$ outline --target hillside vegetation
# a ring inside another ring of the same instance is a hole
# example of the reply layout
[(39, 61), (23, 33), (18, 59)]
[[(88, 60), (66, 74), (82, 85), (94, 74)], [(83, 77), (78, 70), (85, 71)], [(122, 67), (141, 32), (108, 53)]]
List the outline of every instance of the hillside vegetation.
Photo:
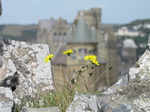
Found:
[(150, 24), (150, 19), (144, 19), (140, 20), (135, 20), (127, 24), (101, 24), (101, 29), (104, 29), (106, 27), (112, 27), (114, 30), (115, 31), (119, 28), (123, 26), (129, 27), (130, 28), (134, 26), (139, 25)]
[(144, 19), (142, 20), (137, 20), (133, 21), (126, 25), (132, 26), (142, 24), (150, 24), (150, 19)]
[(5, 38), (16, 40), (29, 41), (30, 39), (32, 40), (34, 39), (35, 41), (36, 37), (37, 29), (37, 25), (0, 25), (0, 35), (4, 37)]

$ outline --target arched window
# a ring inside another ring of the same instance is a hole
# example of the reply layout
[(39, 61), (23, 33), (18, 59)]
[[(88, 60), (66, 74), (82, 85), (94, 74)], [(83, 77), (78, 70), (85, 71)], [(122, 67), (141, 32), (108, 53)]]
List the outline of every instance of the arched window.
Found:
[(58, 40), (59, 43), (62, 43), (63, 41), (62, 35), (63, 34), (59, 33)]
[(56, 43), (57, 43), (58, 39), (58, 38), (56, 31), (53, 35), (53, 42)]
[(80, 48), (78, 51), (79, 56), (78, 57), (79, 60), (84, 60), (84, 56), (88, 55), (87, 54), (87, 49), (85, 48)]
[(76, 52), (77, 51), (73, 50), (74, 51), (71, 55), (71, 58), (72, 60), (76, 60)]
[(66, 33), (64, 33), (63, 36), (63, 42), (66, 43)]
[(89, 54), (94, 55), (95, 55), (95, 50), (89, 50)]

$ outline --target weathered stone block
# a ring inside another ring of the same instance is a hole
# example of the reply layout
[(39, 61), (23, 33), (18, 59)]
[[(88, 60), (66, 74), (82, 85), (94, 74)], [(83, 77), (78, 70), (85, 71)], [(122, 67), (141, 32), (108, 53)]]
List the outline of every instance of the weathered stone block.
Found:
[(54, 107), (44, 108), (25, 108), (27, 107), (23, 108), (22, 112), (60, 112), (60, 111), (58, 107)]
[[(107, 92), (102, 93), (100, 97), (99, 96), (99, 100), (101, 104), (101, 111), (104, 112), (150, 112), (150, 73), (150, 69), (149, 71), (150, 65), (150, 51), (148, 50), (145, 51), (145, 52), (138, 61), (136, 67), (131, 68), (129, 73), (130, 74), (126, 76), (126, 80), (124, 84), (123, 79), (120, 80), (106, 91)], [(127, 76), (129, 76), (128, 78), (127, 80)]]
[(89, 95), (91, 94), (84, 95), (76, 93), (76, 94), (73, 101), (69, 107), (66, 111), (67, 112), (99, 112), (100, 108), (101, 108), (100, 103), (98, 100), (98, 96), (96, 95)]
[(0, 112), (12, 112), (12, 108), (14, 103), (13, 101), (13, 97), (11, 89), (9, 88), (0, 87)]
[[(10, 77), (10, 75), (12, 80), (6, 80), (7, 85), (8, 86), (6, 87), (14, 88), (13, 94), (16, 102), (17, 101), (19, 100), (15, 98), (21, 97), (25, 95), (30, 95), (32, 96), (35, 92), (39, 93), (47, 91), (50, 91), (54, 89), (53, 82), (53, 80), (51, 68), (51, 64), (49, 63), (45, 63), (44, 61), (45, 57), (49, 54), (49, 49), (48, 45), (40, 44), (33, 44), (19, 41), (9, 40), (1, 38), (1, 42), (0, 42), (2, 45), (0, 46), (1, 52), (1, 56), (2, 60), (1, 60), (3, 64), (1, 68), (0, 69), (0, 82), (2, 87), (4, 84), (4, 80), (9, 77)], [(17, 84), (12, 77), (14, 77), (17, 72), (18, 82)]]

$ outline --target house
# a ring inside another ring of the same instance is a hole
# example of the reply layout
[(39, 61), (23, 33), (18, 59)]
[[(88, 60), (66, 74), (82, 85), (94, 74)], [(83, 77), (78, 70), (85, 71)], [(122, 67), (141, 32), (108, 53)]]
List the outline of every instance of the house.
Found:
[(140, 35), (139, 31), (138, 30), (130, 29), (124, 26), (124, 27), (119, 28), (117, 32), (115, 32), (115, 35), (118, 36), (136, 36)]

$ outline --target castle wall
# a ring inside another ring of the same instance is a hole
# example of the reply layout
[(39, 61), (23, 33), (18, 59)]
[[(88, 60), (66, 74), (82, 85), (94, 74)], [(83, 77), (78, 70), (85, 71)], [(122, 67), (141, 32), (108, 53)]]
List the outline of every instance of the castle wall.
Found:
[(100, 54), (104, 59), (106, 62), (106, 69), (109, 69), (111, 66), (112, 68), (109, 72), (108, 71), (106, 75), (107, 79), (106, 78), (107, 82), (107, 85), (108, 87), (113, 84), (118, 80), (118, 76), (117, 72), (118, 64), (117, 65), (118, 57), (117, 53), (116, 38), (115, 36), (110, 29), (106, 29), (104, 37), (100, 39), (99, 40), (98, 50)]

